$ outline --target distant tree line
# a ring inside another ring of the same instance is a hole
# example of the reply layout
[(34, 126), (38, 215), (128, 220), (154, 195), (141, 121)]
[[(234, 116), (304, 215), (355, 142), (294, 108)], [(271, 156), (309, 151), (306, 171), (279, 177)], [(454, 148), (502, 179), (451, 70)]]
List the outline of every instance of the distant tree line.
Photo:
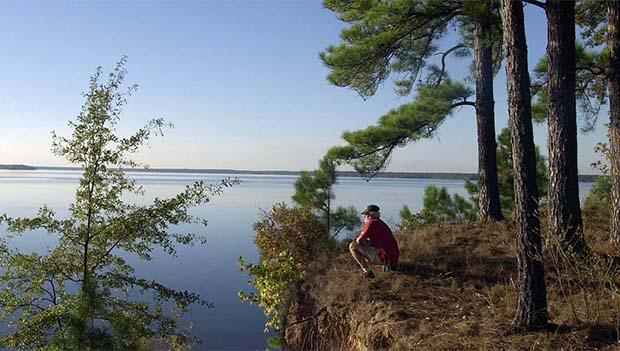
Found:
[(0, 169), (11, 170), (36, 170), (36, 167), (24, 165), (16, 164), (7, 164), (3, 165), (0, 165)]
[[(136, 172), (173, 173), (212, 174), (219, 174), (236, 175), (240, 174), (257, 175), (276, 175), (299, 176), (306, 172), (312, 174), (316, 171), (312, 170), (308, 171), (254, 170), (214, 169), (164, 168), (136, 168), (125, 170), (129, 173)], [(375, 177), (386, 178), (401, 178), (424, 179), (459, 180), (469, 180), (473, 181), (478, 179), (478, 175), (474, 173), (446, 172), (390, 172), (384, 171), (377, 174)], [(0, 164), (0, 169), (31, 170), (82, 170), (82, 168), (76, 167), (59, 167), (16, 165), (5, 165), (6, 169)], [(335, 170), (336, 177), (344, 177), (367, 178), (366, 176), (356, 171), (341, 171)], [(579, 182), (592, 182), (601, 176), (592, 174), (579, 174)]]

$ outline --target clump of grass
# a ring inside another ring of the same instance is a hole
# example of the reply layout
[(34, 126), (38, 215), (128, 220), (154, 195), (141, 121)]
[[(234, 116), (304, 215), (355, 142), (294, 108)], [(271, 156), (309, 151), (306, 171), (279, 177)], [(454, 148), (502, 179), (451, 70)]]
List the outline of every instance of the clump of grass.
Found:
[(409, 350), (595, 349), (613, 348), (618, 342), (620, 314), (620, 297), (617, 286), (620, 282), (619, 263), (601, 238), (603, 231), (588, 232), (588, 240), (597, 243), (588, 257), (577, 257), (567, 254), (555, 240), (546, 237), (545, 244), (549, 308), (553, 328), (546, 332), (512, 335), (505, 335), (514, 317), (516, 300), (516, 246), (513, 223), (470, 223), (448, 224), (412, 229), (397, 234), (401, 252), (401, 266), (398, 272), (381, 272), (375, 269), (376, 279), (368, 279), (362, 276), (347, 252), (343, 251), (336, 259), (322, 262), (302, 285), (296, 306), (305, 306), (305, 310), (298, 309), (289, 311), (288, 322), (303, 321), (286, 329), (286, 340), (290, 349)]
[(618, 263), (618, 258), (602, 252), (590, 251), (580, 257), (564, 249), (562, 242), (556, 237), (548, 237), (545, 244), (545, 255), (548, 274), (547, 284), (554, 293), (549, 296), (552, 314), (555, 318), (555, 322), (562, 325), (581, 326), (601, 331), (606, 328), (607, 339), (615, 339), (616, 342), (620, 342), (620, 289), (618, 285), (620, 281), (620, 267)]

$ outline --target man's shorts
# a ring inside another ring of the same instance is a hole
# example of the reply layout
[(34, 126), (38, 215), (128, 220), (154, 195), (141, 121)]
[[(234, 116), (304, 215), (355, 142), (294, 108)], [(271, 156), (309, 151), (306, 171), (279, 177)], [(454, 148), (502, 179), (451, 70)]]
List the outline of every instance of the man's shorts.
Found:
[(381, 253), (373, 246), (367, 241), (361, 244), (358, 244), (358, 249), (371, 260), (371, 265), (380, 265), (384, 267), (384, 270), (398, 270), (398, 264), (387, 264), (381, 260)]
[(368, 242), (363, 242), (358, 245), (358, 247), (362, 252), (362, 253), (370, 259), (373, 265), (380, 265), (384, 264), (380, 261), (377, 249)]

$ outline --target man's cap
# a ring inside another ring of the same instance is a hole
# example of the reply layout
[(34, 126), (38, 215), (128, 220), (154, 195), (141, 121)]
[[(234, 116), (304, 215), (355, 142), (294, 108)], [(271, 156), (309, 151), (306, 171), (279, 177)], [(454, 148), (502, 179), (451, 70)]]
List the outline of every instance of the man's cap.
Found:
[(379, 206), (375, 205), (368, 205), (365, 211), (361, 213), (365, 215), (371, 212), (379, 212), (380, 210)]

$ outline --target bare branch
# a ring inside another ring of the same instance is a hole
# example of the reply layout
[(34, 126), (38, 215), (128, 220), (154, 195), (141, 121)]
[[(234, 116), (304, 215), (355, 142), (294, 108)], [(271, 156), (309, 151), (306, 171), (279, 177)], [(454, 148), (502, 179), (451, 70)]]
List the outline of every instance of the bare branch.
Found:
[[(44, 291), (50, 298), (50, 299), (54, 300), (55, 299), (55, 295), (49, 290), (44, 287), (41, 287), (42, 291)], [(52, 302), (55, 304), (55, 303), (53, 300)]]
[(451, 109), (453, 109), (457, 107), (464, 106), (469, 106), (476, 107), (476, 104), (473, 102), (465, 100), (463, 100), (463, 101), (455, 103), (454, 102), (451, 106)]
[(579, 66), (575, 68), (578, 70), (583, 70), (587, 71), (596, 76), (605, 76), (606, 73), (604, 68), (597, 66), (591, 65), (593, 66)]
[(441, 66), (442, 64), (441, 70), (436, 83), (434, 84), (438, 86), (441, 82), (445, 74), (446, 66), (446, 59), (449, 54), (459, 49), (463, 48), (468, 47), (465, 43), (460, 43), (456, 45), (445, 51), (445, 52), (438, 53), (436, 54), (441, 55)]
[(534, 5), (544, 10), (547, 8), (546, 3), (536, 0), (524, 0), (522, 1), (528, 4)]

